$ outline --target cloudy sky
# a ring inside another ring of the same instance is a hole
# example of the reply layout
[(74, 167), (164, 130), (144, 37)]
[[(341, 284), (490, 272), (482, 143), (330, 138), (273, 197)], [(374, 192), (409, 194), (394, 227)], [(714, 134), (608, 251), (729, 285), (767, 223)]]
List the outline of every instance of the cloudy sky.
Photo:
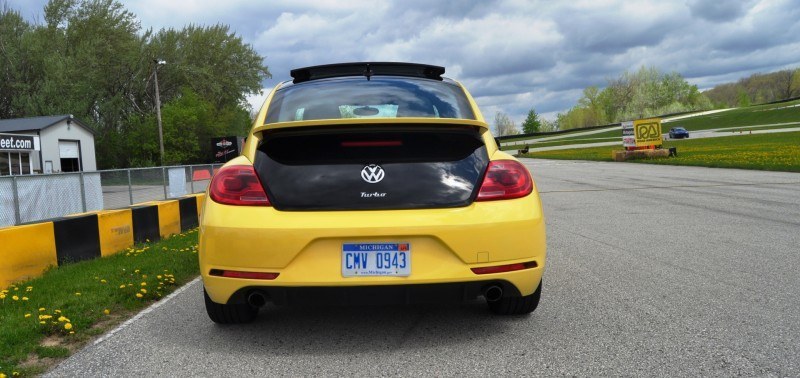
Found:
[[(574, 105), (584, 88), (591, 85), (603, 87), (608, 79), (643, 66), (654, 66), (663, 71), (676, 71), (703, 90), (758, 72), (768, 72), (800, 66), (800, 0), (606, 0), (536, 1), (514, 0), (486, 1), (392, 0), (388, 1), (278, 0), (263, 1), (251, 0), (122, 0), (127, 8), (139, 17), (143, 28), (181, 27), (187, 24), (228, 24), (264, 57), (274, 77), (264, 82), (265, 90), (289, 78), (289, 69), (305, 66), (350, 61), (406, 61), (446, 66), (446, 76), (462, 81), (476, 98), (487, 120), (491, 120), (496, 111), (504, 111), (519, 123), (531, 107), (549, 119)], [(11, 8), (19, 10), (28, 20), (42, 20), (42, 7), (47, 0), (5, 0)], [(251, 100), (258, 108), (264, 96), (254, 96)]]

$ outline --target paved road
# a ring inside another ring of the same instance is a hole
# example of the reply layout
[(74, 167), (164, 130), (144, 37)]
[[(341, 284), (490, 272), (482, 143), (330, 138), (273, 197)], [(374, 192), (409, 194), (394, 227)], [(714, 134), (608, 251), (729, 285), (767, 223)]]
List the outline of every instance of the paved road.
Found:
[(524, 375), (800, 376), (800, 174), (612, 163), (526, 160), (540, 189), (548, 221), (549, 256), (542, 302), (536, 313), (529, 317), (507, 318), (490, 315), (481, 302), (452, 307), (268, 308), (254, 325), (219, 327), (207, 320), (202, 308), (200, 285), (195, 282), (169, 300), (102, 341), (74, 355), (51, 372), (51, 376), (203, 376), (418, 375), (469, 376)]

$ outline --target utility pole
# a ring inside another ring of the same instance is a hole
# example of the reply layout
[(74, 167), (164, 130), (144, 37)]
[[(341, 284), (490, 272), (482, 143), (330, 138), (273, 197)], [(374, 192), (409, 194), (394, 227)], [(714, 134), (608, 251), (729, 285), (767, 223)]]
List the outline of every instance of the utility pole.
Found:
[(160, 160), (161, 166), (164, 166), (164, 148), (163, 133), (161, 111), (160, 95), (157, 72), (159, 65), (166, 63), (165, 61), (156, 59), (152, 59), (155, 65), (154, 71), (155, 93), (155, 100), (157, 120), (159, 140), (160, 156)]

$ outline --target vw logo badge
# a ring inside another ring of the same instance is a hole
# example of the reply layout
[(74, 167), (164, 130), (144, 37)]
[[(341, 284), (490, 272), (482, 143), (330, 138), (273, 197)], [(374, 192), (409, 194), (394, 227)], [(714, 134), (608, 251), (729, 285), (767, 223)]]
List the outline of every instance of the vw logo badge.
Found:
[(374, 164), (370, 164), (366, 166), (361, 170), (361, 175), (362, 179), (368, 183), (377, 183), (383, 180), (385, 176), (385, 171), (378, 165)]

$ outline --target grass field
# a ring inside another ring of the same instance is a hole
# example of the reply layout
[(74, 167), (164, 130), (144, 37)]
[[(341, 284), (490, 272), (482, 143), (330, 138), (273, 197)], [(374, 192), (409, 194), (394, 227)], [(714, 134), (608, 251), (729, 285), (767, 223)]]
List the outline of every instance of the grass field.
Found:
[(741, 131), (745, 132), (753, 130), (763, 130), (778, 129), (795, 128), (800, 127), (800, 122), (795, 122), (797, 123), (793, 123), (773, 126), (757, 127), (746, 126), (744, 127), (735, 128), (723, 131), (721, 132), (737, 132)]
[(128, 318), (135, 312), (151, 304), (198, 275), (197, 250), (197, 231), (193, 230), (156, 243), (135, 246), (112, 256), (67, 265), (48, 271), (41, 277), (18, 283), (0, 292), (0, 373), (10, 377), (16, 375), (27, 376), (40, 374), (59, 360), (66, 357), (93, 338)]
[[(743, 131), (750, 130), (749, 126), (786, 123), (796, 123), (791, 125), (782, 125), (757, 128), (760, 130), (796, 127), (800, 126), (800, 99), (794, 101), (776, 104), (760, 105), (736, 109), (677, 120), (670, 122), (662, 123), (662, 132), (667, 133), (671, 127), (684, 127), (691, 132), (693, 131), (723, 128), (735, 128)], [(524, 137), (504, 140), (503, 142), (509, 142), (523, 140), (536, 140), (544, 138), (556, 138), (539, 144), (529, 144), (533, 147), (542, 146), (577, 144), (608, 141), (606, 138), (621, 137), (621, 131), (618, 128), (588, 135), (574, 135), (587, 130), (577, 129), (572, 132), (561, 134), (536, 136), (532, 138)], [(522, 146), (516, 146), (503, 149), (507, 150), (516, 150)]]
[(800, 100), (777, 104), (761, 105), (734, 109), (729, 111), (688, 118), (662, 124), (662, 128), (663, 132), (668, 132), (670, 127), (685, 127), (688, 131), (745, 126), (792, 122), (800, 122), (800, 106), (795, 106), (800, 104)]
[[(637, 163), (698, 166), (800, 172), (800, 132), (788, 132), (768, 134), (746, 134), (724, 137), (690, 140), (668, 141), (664, 143), (664, 147), (677, 147), (679, 156), (666, 159), (656, 159), (636, 160), (630, 161)], [(612, 161), (611, 151), (622, 147), (610, 146), (537, 152), (527, 153), (525, 157), (552, 159), (607, 161)]]

